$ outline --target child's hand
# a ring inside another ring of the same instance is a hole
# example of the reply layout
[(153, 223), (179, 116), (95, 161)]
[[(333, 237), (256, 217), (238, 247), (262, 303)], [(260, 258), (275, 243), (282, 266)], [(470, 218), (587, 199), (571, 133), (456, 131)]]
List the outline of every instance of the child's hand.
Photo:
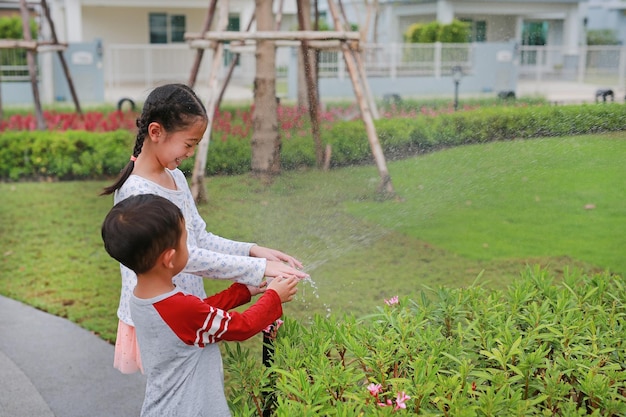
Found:
[(294, 277), (285, 278), (279, 275), (268, 284), (267, 289), (271, 289), (277, 292), (282, 302), (286, 302), (291, 301), (293, 297), (297, 291), (297, 283), (299, 282), (298, 278)]
[(257, 288), (257, 286), (247, 285), (246, 286), (250, 292), (251, 296), (254, 296), (262, 293), (266, 291), (267, 289), (268, 282), (267, 281), (263, 281)]
[(308, 278), (309, 274), (292, 267), (289, 265), (280, 261), (266, 260), (266, 267), (264, 275), (267, 277), (276, 277), (280, 276), (287, 277), (295, 277), (301, 279)]

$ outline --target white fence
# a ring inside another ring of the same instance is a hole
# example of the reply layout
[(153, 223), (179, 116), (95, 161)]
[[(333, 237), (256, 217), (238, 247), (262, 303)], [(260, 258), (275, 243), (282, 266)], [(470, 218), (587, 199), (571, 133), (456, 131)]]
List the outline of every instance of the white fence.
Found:
[[(576, 54), (567, 54), (563, 47), (543, 46), (520, 46), (517, 58), (520, 80), (551, 80), (599, 83), (623, 88), (626, 83), (626, 46), (596, 46), (580, 47)], [(106, 47), (104, 60), (106, 64), (105, 81), (107, 87), (117, 87), (131, 83), (142, 83), (147, 89), (162, 81), (187, 81), (196, 52), (184, 44), (154, 45), (114, 45)], [(363, 46), (362, 57), (368, 77), (382, 77), (397, 78), (411, 76), (437, 76), (450, 73), (450, 69), (458, 65), (470, 71), (474, 44), (438, 44), (387, 44), (383, 45), (369, 44)], [(344, 60), (340, 52), (322, 51), (320, 55), (320, 77), (337, 77), (342, 78), (347, 76)], [(248, 52), (240, 54), (240, 63), (235, 72), (234, 79), (250, 84), (254, 77), (255, 67), (254, 48), (249, 48)], [(286, 78), (290, 67), (290, 56), (296, 47), (277, 47), (277, 77)], [(198, 79), (199, 84), (207, 80), (212, 51), (206, 49)], [(224, 71), (231, 55), (227, 52), (224, 62)]]
[[(519, 80), (554, 81), (566, 81), (607, 85), (622, 89), (626, 87), (626, 46), (592, 46), (580, 47), (576, 53), (567, 53), (563, 47), (545, 46), (519, 46), (515, 59), (517, 63)], [(187, 82), (197, 52), (186, 44), (113, 44), (105, 47), (104, 57), (105, 69), (105, 88), (116, 88), (132, 85), (150, 89), (162, 82)], [(362, 56), (368, 78), (392, 78), (423, 76), (437, 77), (450, 73), (451, 68), (458, 65), (470, 72), (474, 48), (473, 44), (439, 44), (363, 44)], [(23, 82), (29, 80), (28, 69), (24, 61), (24, 50), (4, 50), (0, 64), (0, 82)], [(344, 60), (340, 52), (325, 51), (320, 53), (320, 77), (331, 78), (347, 78)], [(255, 70), (254, 47), (246, 47), (240, 55), (240, 62), (234, 73), (234, 81), (252, 86)], [(277, 50), (277, 78), (286, 79), (293, 68), (293, 56), (298, 48), (279, 46)], [(198, 84), (207, 83), (212, 50), (206, 49), (198, 77)], [(232, 56), (228, 50), (224, 58), (224, 72)]]
[(4, 49), (0, 50), (0, 81), (5, 82), (20, 82), (29, 81), (29, 71), (26, 59), (27, 50), (20, 48), (15, 49)]
[[(106, 47), (104, 60), (106, 64), (105, 81), (107, 87), (118, 87), (128, 84), (142, 83), (147, 89), (159, 82), (186, 81), (189, 77), (196, 53), (185, 44), (147, 45), (114, 44)], [(452, 67), (459, 66), (466, 68), (471, 67), (473, 44), (438, 44), (372, 44), (364, 45), (362, 55), (366, 73), (371, 77), (437, 76), (443, 73), (449, 73)], [(324, 51), (320, 53), (319, 76), (325, 78), (337, 77), (342, 78), (347, 76), (343, 57), (341, 51)], [(255, 70), (254, 48), (236, 49), (245, 52), (240, 54), (240, 63), (235, 71), (234, 78), (249, 83), (253, 81)], [(276, 59), (277, 77), (284, 79), (288, 77), (288, 71), (292, 68), (290, 58), (300, 47), (278, 46)], [(213, 51), (209, 49), (204, 52), (198, 79), (199, 83), (208, 81), (209, 65)], [(223, 68), (224, 72), (232, 56), (227, 45)]]
[[(433, 44), (368, 44), (363, 46), (362, 57), (366, 74), (370, 77), (387, 77), (392, 78), (422, 76), (433, 76), (438, 77), (442, 74), (449, 74), (454, 66), (460, 66), (467, 70), (471, 68), (472, 64), (473, 44), (448, 44), (437, 43)], [(344, 77), (346, 71), (343, 57), (341, 52), (324, 52), (320, 53), (319, 67), (320, 71), (320, 77)]]
[(569, 58), (574, 57), (575, 62), (569, 59), (563, 48), (548, 46), (521, 46), (519, 50), (519, 79), (524, 80), (549, 81), (571, 81), (581, 83), (611, 85), (623, 90), (626, 85), (626, 46), (587, 46), (579, 48), (576, 54), (569, 54)]

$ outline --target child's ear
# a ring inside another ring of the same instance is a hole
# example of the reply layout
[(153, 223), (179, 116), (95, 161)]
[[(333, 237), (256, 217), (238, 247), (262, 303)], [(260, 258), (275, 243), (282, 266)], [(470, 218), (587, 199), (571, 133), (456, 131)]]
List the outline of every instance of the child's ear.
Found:
[(161, 124), (156, 122), (153, 122), (149, 124), (148, 129), (148, 135), (152, 141), (158, 141), (163, 133), (163, 128)]
[(173, 259), (177, 249), (171, 248), (164, 251), (159, 258), (160, 262), (163, 266), (167, 268), (171, 268), (174, 266), (173, 263)]

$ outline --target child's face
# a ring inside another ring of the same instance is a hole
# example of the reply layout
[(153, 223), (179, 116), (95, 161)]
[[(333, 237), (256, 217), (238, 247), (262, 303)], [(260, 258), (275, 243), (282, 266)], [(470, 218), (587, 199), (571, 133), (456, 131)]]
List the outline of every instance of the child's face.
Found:
[(175, 169), (186, 159), (192, 157), (198, 144), (202, 138), (207, 127), (207, 122), (201, 118), (197, 118), (199, 119), (187, 128), (183, 130), (170, 133), (165, 132), (165, 137), (158, 139), (157, 156), (162, 166), (171, 169)]
[(184, 219), (181, 222), (182, 231), (180, 239), (177, 246), (175, 255), (174, 260), (174, 267), (175, 269), (174, 274), (178, 274), (183, 270), (187, 263), (189, 255), (188, 253), (187, 238), (187, 232)]

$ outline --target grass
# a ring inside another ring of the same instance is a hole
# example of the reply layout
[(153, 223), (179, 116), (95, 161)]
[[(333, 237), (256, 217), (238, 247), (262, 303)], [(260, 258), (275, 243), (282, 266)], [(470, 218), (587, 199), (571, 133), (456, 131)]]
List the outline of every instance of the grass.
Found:
[[(306, 321), (316, 314), (365, 314), (394, 294), (409, 295), (425, 286), (465, 286), (478, 279), (490, 287), (506, 287), (526, 265), (542, 265), (558, 276), (568, 267), (586, 271), (607, 270), (624, 275), (625, 271), (626, 178), (622, 155), (626, 155), (626, 133), (504, 142), (459, 147), (390, 163), (389, 170), (399, 198), (381, 202), (375, 192), (379, 179), (375, 166), (354, 167), (326, 172), (311, 170), (285, 173), (267, 188), (248, 176), (211, 177), (206, 184), (210, 201), (199, 208), (211, 232), (236, 240), (252, 241), (297, 255), (304, 263), (314, 282), (301, 284), (297, 300), (285, 306), (286, 315)], [(110, 341), (114, 340), (120, 281), (118, 267), (103, 250), (99, 233), (100, 223), (111, 206), (113, 198), (97, 196), (105, 181), (40, 183), (2, 183), (0, 211), (0, 293), (71, 320)], [(206, 279), (207, 290), (211, 292), (225, 287), (226, 283)]]

